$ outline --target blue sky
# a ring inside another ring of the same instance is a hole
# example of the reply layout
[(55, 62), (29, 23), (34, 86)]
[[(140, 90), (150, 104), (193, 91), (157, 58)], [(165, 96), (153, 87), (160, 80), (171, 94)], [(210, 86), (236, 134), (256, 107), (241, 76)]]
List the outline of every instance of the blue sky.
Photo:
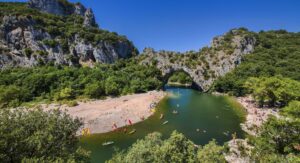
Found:
[(157, 50), (161, 49), (178, 51), (197, 50), (202, 47), (210, 44), (211, 39), (215, 36), (222, 34), (230, 29), (238, 27), (245, 27), (253, 31), (276, 29), (285, 29), (292, 32), (300, 32), (300, 0), (70, 0), (73, 2), (81, 2), (87, 7), (91, 7), (96, 15), (96, 19), (101, 28), (110, 30), (126, 36), (137, 46), (140, 51), (145, 47), (152, 47)]

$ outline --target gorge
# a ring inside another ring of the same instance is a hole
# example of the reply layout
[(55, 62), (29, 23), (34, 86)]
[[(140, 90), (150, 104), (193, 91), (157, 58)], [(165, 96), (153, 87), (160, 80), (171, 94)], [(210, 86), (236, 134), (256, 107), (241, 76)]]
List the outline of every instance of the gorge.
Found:
[[(285, 30), (251, 31), (243, 27), (230, 29), (222, 35), (214, 37), (209, 45), (197, 50), (178, 52), (147, 48), (139, 52), (135, 44), (125, 36), (103, 29), (101, 22), (97, 22), (93, 10), (99, 17), (96, 7), (88, 8), (78, 2), (63, 0), (29, 0), (25, 2), (0, 2), (0, 162), (106, 162), (110, 163), (153, 162), (227, 162), (231, 163), (272, 162), (300, 162), (300, 138), (300, 32), (289, 32)], [(154, 11), (143, 13), (138, 10), (138, 19), (148, 15), (154, 15)], [(133, 29), (138, 31), (139, 25), (134, 23)], [(122, 9), (121, 15), (131, 11)], [(148, 39), (146, 34), (141, 32), (143, 39)], [(164, 21), (171, 31), (171, 25)], [(154, 24), (161, 28), (163, 24)], [(190, 45), (195, 40), (188, 40)], [(113, 7), (113, 13), (118, 10)]]

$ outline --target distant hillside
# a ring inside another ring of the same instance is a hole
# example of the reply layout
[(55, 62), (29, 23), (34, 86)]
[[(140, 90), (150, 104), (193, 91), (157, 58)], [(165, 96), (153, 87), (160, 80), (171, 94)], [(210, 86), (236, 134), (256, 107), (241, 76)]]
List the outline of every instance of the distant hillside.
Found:
[(285, 78), (289, 78), (295, 80), (300, 81), (300, 33), (294, 33), (288, 32), (284, 30), (279, 30), (277, 31), (262, 31), (258, 33), (253, 33), (257, 41), (257, 44), (253, 53), (244, 56), (240, 65), (231, 72), (220, 78), (215, 82), (213, 90), (221, 92), (227, 92), (236, 95), (245, 95), (247, 90), (244, 86), (245, 81), (250, 77), (264, 77), (281, 76)]
[(94, 15), (91, 9), (87, 9), (79, 3), (74, 4), (64, 0), (31, 0), (27, 3), (8, 3), (0, 2), (0, 68), (15, 67), (30, 67), (40, 65), (87, 65), (91, 66), (94, 63), (111, 63), (120, 58), (128, 58), (137, 54), (137, 50), (129, 40), (124, 36), (120, 36), (116, 33), (107, 31), (99, 28), (95, 21)]

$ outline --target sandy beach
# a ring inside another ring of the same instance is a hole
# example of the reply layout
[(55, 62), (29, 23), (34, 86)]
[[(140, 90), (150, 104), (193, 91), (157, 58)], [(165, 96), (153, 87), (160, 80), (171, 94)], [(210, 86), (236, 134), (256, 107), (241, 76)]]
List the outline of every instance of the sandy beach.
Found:
[(241, 124), (242, 129), (246, 132), (251, 135), (256, 135), (258, 132), (258, 130), (262, 125), (265, 121), (266, 122), (270, 115), (272, 115), (278, 117), (280, 116), (275, 108), (259, 108), (255, 103), (252, 97), (248, 96), (246, 97), (238, 97), (236, 98), (239, 103), (246, 109), (247, 113), (247, 115), (245, 123)]
[[(100, 133), (104, 133), (109, 132), (121, 127), (139, 122), (150, 117), (154, 113), (151, 109), (151, 105), (154, 106), (167, 94), (162, 91), (152, 91), (147, 93), (139, 94), (128, 95), (115, 98), (110, 98), (103, 100), (90, 101), (85, 103), (79, 102), (77, 106), (73, 107), (68, 107), (64, 105), (58, 108), (65, 110), (73, 117), (78, 117), (82, 119), (84, 123), (83, 129), (88, 129), (91, 134)], [(42, 105), (43, 109), (46, 110), (57, 108), (57, 105), (52, 104), (50, 105)]]

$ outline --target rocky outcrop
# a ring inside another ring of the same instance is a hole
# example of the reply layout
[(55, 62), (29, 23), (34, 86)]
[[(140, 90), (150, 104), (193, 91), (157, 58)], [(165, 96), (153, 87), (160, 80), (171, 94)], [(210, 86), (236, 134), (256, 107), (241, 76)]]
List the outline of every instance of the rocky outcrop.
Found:
[(84, 16), (85, 13), (87, 9), (80, 3), (76, 3), (75, 5), (74, 3), (74, 14)]
[(254, 162), (248, 157), (251, 155), (251, 151), (253, 148), (253, 146), (250, 146), (247, 139), (246, 140), (242, 139), (234, 139), (230, 141), (229, 140), (228, 145), (229, 151), (226, 153), (225, 158), (227, 162), (232, 163), (249, 163)]
[(62, 0), (29, 0), (28, 3), (29, 7), (40, 10), (40, 11), (52, 14), (61, 15), (63, 16), (71, 14), (75, 11), (75, 6), (72, 4), (66, 1)]
[[(131, 57), (134, 48), (129, 41), (115, 41), (117, 42), (100, 41), (96, 43), (89, 42), (83, 39), (77, 34), (73, 37), (67, 40), (68, 48), (67, 50), (62, 48), (61, 41), (59, 38), (53, 37), (48, 33), (40, 29), (34, 27), (36, 23), (30, 16), (4, 16), (2, 23), (0, 26), (0, 68), (17, 67), (29, 67), (46, 64), (63, 65), (68, 65), (72, 66), (77, 65), (84, 65), (93, 66), (94, 63), (112, 63), (118, 59)], [(46, 44), (44, 40), (50, 40), (55, 42), (58, 44), (50, 45)]]
[(91, 9), (87, 9), (80, 3), (74, 3), (76, 4), (71, 3), (66, 0), (29, 0), (28, 2), (28, 6), (32, 8), (36, 9), (42, 12), (63, 16), (65, 16), (73, 14), (79, 15), (84, 17), (84, 24), (82, 24), (86, 27), (97, 27), (96, 20), (95, 22), (95, 17)]
[[(232, 70), (239, 64), (240, 64), (243, 56), (250, 53), (254, 51), (255, 44), (256, 40), (254, 37), (250, 37), (246, 34), (243, 34), (239, 31), (233, 30), (223, 36), (220, 36), (213, 39), (211, 47), (204, 47), (201, 51), (197, 52), (188, 52), (183, 54), (181, 53), (165, 51), (161, 51), (157, 52), (152, 49), (145, 49), (142, 56), (139, 58), (142, 58), (141, 64), (150, 64), (154, 65), (161, 70), (166, 79), (175, 71), (184, 71), (189, 74), (192, 78), (195, 86), (204, 91), (208, 91), (210, 87), (217, 78), (224, 75)], [(225, 40), (229, 38), (231, 40)]]
[(84, 15), (84, 24), (83, 22), (84, 27), (96, 27), (97, 25), (95, 20), (95, 16), (94, 15), (92, 9), (87, 9)]

